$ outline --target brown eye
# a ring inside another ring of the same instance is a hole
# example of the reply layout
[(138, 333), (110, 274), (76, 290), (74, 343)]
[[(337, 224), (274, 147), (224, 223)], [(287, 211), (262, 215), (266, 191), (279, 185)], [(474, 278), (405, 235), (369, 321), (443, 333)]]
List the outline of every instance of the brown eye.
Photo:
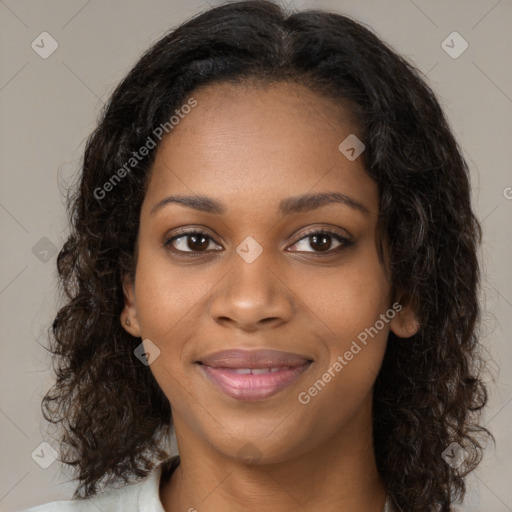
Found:
[(211, 244), (213, 243), (213, 250), (219, 250), (214, 248), (218, 246), (212, 242), (214, 241), (207, 234), (200, 232), (191, 232), (187, 233), (182, 233), (166, 241), (164, 245), (175, 252), (193, 253), (202, 252), (206, 252), (209, 248), (212, 249)]
[(209, 242), (208, 237), (198, 234), (196, 235), (188, 235), (185, 237), (189, 240), (187, 242), (187, 246), (190, 250), (197, 251), (202, 251), (208, 249)]
[(332, 243), (332, 239), (331, 235), (324, 234), (320, 235), (309, 235), (310, 241), (310, 246), (317, 249), (322, 252), (328, 250)]
[(348, 238), (344, 237), (337, 233), (329, 231), (314, 231), (307, 234), (291, 246), (296, 252), (309, 252), (315, 254), (321, 254), (323, 253), (330, 254), (338, 252), (347, 247), (352, 243)]

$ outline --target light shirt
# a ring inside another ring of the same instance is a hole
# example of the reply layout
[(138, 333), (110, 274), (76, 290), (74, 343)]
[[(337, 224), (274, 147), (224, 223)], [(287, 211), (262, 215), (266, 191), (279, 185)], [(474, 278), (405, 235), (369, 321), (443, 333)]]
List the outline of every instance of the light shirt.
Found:
[(179, 456), (174, 456), (161, 463), (142, 481), (116, 489), (113, 489), (84, 500), (56, 501), (27, 509), (23, 512), (142, 512), (165, 512), (159, 497), (159, 489), (163, 469), (168, 477), (175, 470), (179, 463)]

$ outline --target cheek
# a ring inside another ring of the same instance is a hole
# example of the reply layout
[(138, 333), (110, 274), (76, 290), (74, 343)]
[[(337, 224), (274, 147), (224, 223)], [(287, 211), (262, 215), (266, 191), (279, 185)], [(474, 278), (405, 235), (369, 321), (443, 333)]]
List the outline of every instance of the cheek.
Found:
[[(317, 315), (328, 328), (321, 337), (326, 350), (315, 376), (316, 380), (321, 379), (332, 391), (346, 396), (345, 400), (355, 402), (370, 390), (379, 371), (383, 359), (389, 332), (389, 324), (395, 312), (390, 308), (390, 287), (376, 251), (360, 251), (357, 258), (345, 267), (341, 268), (328, 279), (322, 280), (323, 292), (318, 288), (314, 288), (308, 296), (308, 300)], [(317, 389), (323, 390), (322, 383), (318, 383)]]
[(199, 273), (171, 265), (162, 254), (156, 255), (149, 251), (142, 250), (139, 256), (135, 282), (137, 315), (143, 337), (152, 339), (156, 344), (164, 347), (172, 341), (175, 342), (181, 339), (179, 332), (183, 333), (185, 328), (197, 312), (212, 286), (211, 281), (200, 278)]
[(385, 317), (387, 321), (381, 319), (381, 315), (386, 313), (384, 302), (377, 298), (364, 297), (364, 301), (354, 305), (353, 295), (345, 305), (341, 300), (339, 313), (328, 318), (330, 332), (321, 339), (325, 349), (315, 371), (300, 390), (297, 399), (313, 417), (324, 417), (326, 431), (335, 432), (361, 409), (362, 405), (368, 402), (374, 383), (378, 375), (384, 355), (389, 331), (389, 317)]
[(143, 339), (150, 339), (158, 348), (159, 354), (151, 364), (150, 369), (159, 385), (171, 403), (173, 410), (186, 414), (190, 393), (186, 383), (187, 369), (183, 363), (187, 357), (188, 343), (195, 331), (198, 312), (211, 286), (211, 282), (197, 277), (196, 273), (169, 264), (163, 255), (147, 250), (140, 250), (135, 281), (137, 315)]
[[(302, 288), (307, 290), (305, 297), (306, 302), (316, 314), (328, 327), (328, 334), (339, 340), (339, 349), (363, 332), (374, 325), (390, 306), (390, 284), (386, 278), (384, 269), (380, 262), (375, 248), (369, 244), (365, 244), (342, 265), (325, 276), (320, 275), (315, 281), (315, 286), (311, 282), (303, 281)], [(387, 322), (384, 327), (379, 324), (379, 331), (384, 331), (382, 337), (386, 338), (389, 327)]]

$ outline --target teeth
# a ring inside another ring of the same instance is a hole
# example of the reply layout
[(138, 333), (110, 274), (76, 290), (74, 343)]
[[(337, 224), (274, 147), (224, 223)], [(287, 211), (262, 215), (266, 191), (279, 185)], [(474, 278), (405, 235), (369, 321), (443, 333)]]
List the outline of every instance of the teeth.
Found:
[(238, 374), (249, 374), (251, 373), (251, 369), (247, 368), (242, 368), (238, 369), (234, 369), (233, 371)]
[(237, 374), (249, 374), (258, 375), (268, 373), (274, 373), (280, 370), (281, 369), (288, 369), (288, 367), (273, 367), (271, 368), (241, 368), (233, 369), (232, 371)]

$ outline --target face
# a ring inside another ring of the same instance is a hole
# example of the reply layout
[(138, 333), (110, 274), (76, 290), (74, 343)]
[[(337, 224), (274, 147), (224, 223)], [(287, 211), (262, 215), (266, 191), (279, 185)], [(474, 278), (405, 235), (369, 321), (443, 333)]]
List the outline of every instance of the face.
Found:
[(349, 159), (337, 148), (347, 136), (359, 133), (339, 106), (296, 84), (282, 83), (264, 86), (223, 84), (202, 88), (192, 95), (197, 104), (159, 145), (141, 212), (135, 281), (124, 282), (125, 304), (121, 323), (132, 335), (142, 338), (149, 353), (158, 354), (149, 367), (170, 402), (178, 438), (192, 440), (228, 457), (243, 457), (248, 446), (262, 462), (284, 461), (367, 427), (371, 422), (371, 390), (382, 361), (390, 328), (400, 337), (414, 334), (414, 322), (408, 309), (397, 304), (377, 252), (376, 229), (379, 200), (377, 186), (364, 170), (361, 158)]

